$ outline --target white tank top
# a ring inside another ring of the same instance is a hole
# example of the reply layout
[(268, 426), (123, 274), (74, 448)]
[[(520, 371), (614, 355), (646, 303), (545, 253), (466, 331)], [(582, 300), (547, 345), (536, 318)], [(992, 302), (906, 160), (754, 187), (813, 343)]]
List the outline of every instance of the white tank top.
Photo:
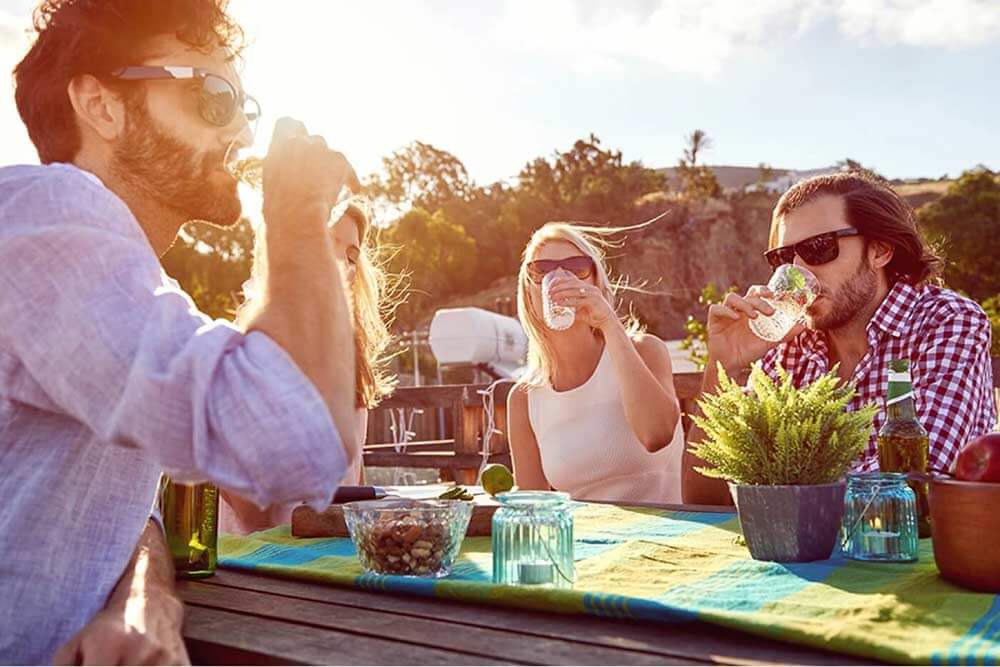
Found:
[(538, 444), (544, 474), (554, 488), (568, 493), (575, 499), (624, 502), (663, 503), (681, 503), (680, 476), (684, 437), (680, 419), (671, 444), (657, 452), (649, 453), (634, 434), (626, 419), (618, 379), (606, 347), (593, 374), (584, 384), (574, 389), (558, 392), (547, 386), (531, 389), (528, 393), (529, 420)]

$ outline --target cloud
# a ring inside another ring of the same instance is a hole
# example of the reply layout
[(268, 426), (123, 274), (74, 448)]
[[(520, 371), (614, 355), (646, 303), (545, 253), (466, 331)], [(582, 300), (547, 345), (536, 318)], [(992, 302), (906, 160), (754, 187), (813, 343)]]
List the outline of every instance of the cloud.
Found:
[(884, 43), (914, 46), (959, 48), (980, 46), (1000, 38), (1000, 4), (994, 0), (843, 0), (837, 10), (837, 16), (841, 30), (849, 37), (857, 40), (874, 39)]
[(993, 0), (725, 0), (630, 0), (622, 3), (597, 0), (551, 0), (541, 4), (530, 0), (509, 0), (495, 34), (510, 47), (568, 60), (572, 67), (589, 71), (622, 70), (629, 61), (644, 61), (677, 73), (712, 77), (739, 56), (766, 48), (776, 39), (803, 34), (828, 21), (848, 41), (864, 44), (959, 48), (974, 47), (1000, 40), (1000, 3)]

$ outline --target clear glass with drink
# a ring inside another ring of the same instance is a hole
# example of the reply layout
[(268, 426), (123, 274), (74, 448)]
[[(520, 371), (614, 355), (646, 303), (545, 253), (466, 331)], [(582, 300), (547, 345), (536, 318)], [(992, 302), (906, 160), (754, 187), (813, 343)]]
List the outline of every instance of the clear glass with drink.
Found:
[(562, 331), (568, 329), (575, 321), (576, 308), (557, 304), (551, 300), (551, 290), (552, 284), (557, 278), (556, 272), (552, 271), (544, 276), (541, 287), (543, 307), (543, 316), (546, 326), (555, 331)]
[(773, 295), (762, 299), (776, 311), (770, 316), (758, 312), (757, 317), (749, 320), (750, 329), (761, 339), (773, 342), (782, 341), (796, 324), (804, 322), (807, 309), (813, 303), (819, 292), (819, 283), (813, 274), (803, 267), (787, 264), (777, 268), (767, 284)]

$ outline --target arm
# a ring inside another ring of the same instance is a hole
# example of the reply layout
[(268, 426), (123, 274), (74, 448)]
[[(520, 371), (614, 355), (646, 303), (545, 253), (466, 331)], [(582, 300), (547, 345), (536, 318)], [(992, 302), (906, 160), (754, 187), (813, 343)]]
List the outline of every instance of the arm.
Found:
[(972, 439), (995, 428), (997, 417), (992, 379), (991, 344), (991, 325), (985, 313), (974, 304), (964, 303), (960, 307), (950, 308), (921, 340), (913, 363), (914, 401), (917, 419), (930, 435), (929, 469), (948, 473), (963, 446)]
[(619, 320), (613, 318), (603, 331), (608, 351), (614, 365), (621, 389), (625, 415), (633, 432), (648, 452), (655, 452), (671, 444), (680, 416), (680, 406), (674, 390), (671, 363), (668, 350), (663, 342), (654, 335), (641, 335), (633, 341)]
[(507, 413), (508, 423), (507, 427), (512, 459), (515, 482), (520, 489), (547, 490), (552, 488), (544, 474), (537, 442), (529, 421), (527, 389), (522, 385), (518, 384), (509, 392)]
[[(0, 246), (0, 349), (16, 361), (25, 381), (5, 386), (9, 398), (74, 418), (110, 446), (140, 448), (176, 480), (184, 482), (212, 481), (262, 505), (303, 501), (325, 507), (348, 465), (326, 402), (286, 351), (259, 330), (244, 335), (226, 322), (208, 320), (165, 274), (141, 230), (119, 199), (81, 175), (75, 183), (61, 172), (33, 178), (18, 196), (29, 204), (19, 218), (4, 218)], [(72, 207), (59, 199), (72, 192)]]
[(175, 593), (172, 561), (159, 525), (151, 520), (146, 525), (132, 559), (103, 609), (76, 635), (56, 652), (53, 663), (62, 665), (85, 664), (190, 664), (182, 636), (183, 604)]
[(345, 157), (328, 149), (322, 139), (306, 136), (304, 126), (289, 119), (280, 119), (275, 129), (275, 136), (264, 164), (264, 202), (266, 271), (261, 302), (250, 317), (245, 329), (265, 333), (287, 352), (320, 393), (331, 415), (347, 454), (348, 467), (361, 456), (361, 445), (355, 422), (355, 381), (354, 336), (351, 313), (345, 293), (344, 281), (327, 226), (332, 202), (346, 184), (356, 185), (357, 178)]

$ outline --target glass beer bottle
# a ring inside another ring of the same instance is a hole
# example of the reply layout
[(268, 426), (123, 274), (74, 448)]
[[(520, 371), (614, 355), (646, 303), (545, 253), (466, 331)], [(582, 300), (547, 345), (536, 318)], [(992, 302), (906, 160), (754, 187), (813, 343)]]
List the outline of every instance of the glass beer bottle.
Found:
[(159, 503), (165, 532), (177, 576), (183, 578), (202, 578), (211, 576), (215, 573), (217, 558), (217, 525), (219, 501), (217, 487), (207, 483), (186, 485), (174, 482), (164, 475), (161, 479)]
[[(916, 419), (913, 397), (913, 391), (908, 359), (889, 361), (889, 383), (886, 403), (887, 417), (877, 436), (879, 464), (881, 472), (928, 473), (929, 441), (928, 433)], [(912, 479), (908, 482), (916, 495), (919, 537), (923, 538), (931, 535), (927, 481)]]

